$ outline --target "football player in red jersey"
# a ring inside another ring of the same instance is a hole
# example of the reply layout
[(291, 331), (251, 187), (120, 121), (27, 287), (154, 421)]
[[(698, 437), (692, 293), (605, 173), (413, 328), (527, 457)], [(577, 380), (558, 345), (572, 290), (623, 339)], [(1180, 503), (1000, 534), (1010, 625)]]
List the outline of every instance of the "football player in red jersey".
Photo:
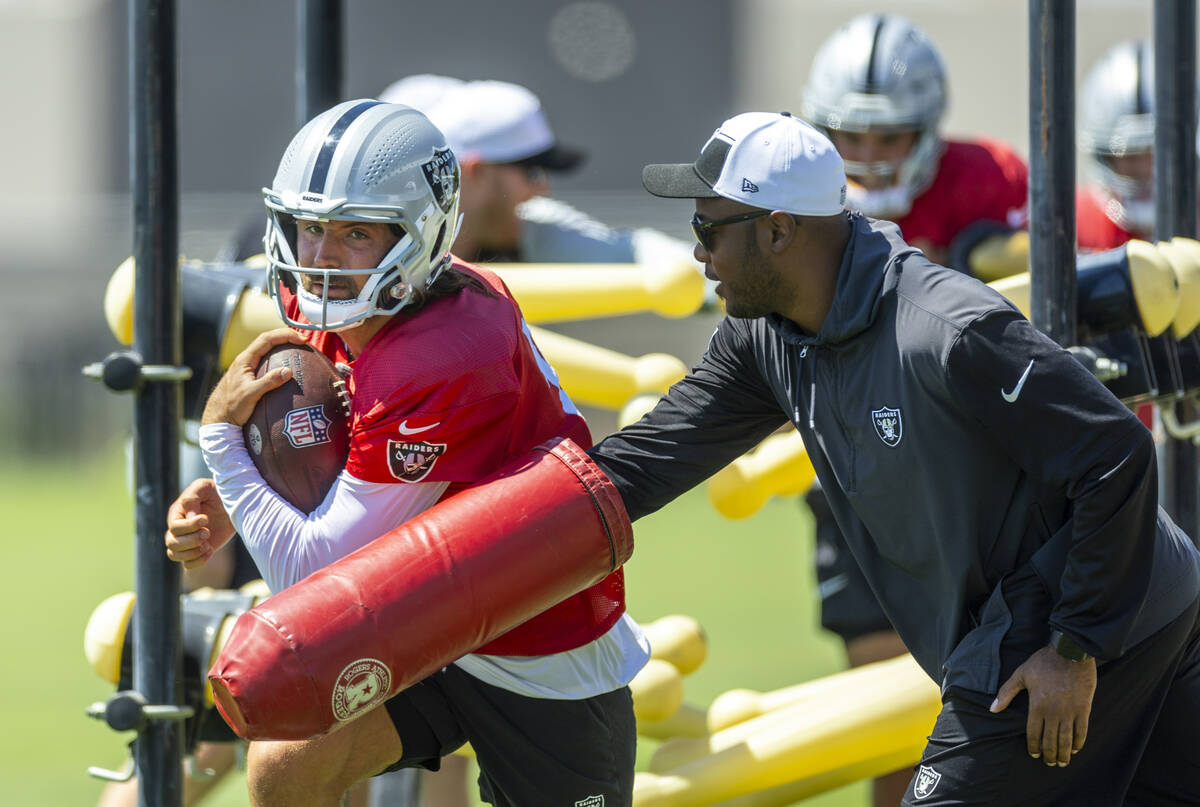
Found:
[[(264, 193), (269, 213), (267, 241), (271, 291), (286, 322), (306, 335), (283, 329), (261, 336), (234, 363), (208, 399), (200, 441), (215, 478), (191, 484), (171, 508), (166, 542), (169, 556), (189, 566), (203, 563), (237, 528), (273, 592), (296, 582), (556, 435), (591, 444), (586, 425), (533, 344), (518, 308), (499, 278), (448, 254), (457, 222), (459, 167), (440, 132), (410, 107), (363, 100), (343, 103), (315, 118), (297, 134), (285, 153), (274, 181)], [(442, 757), (469, 740), (479, 761), (481, 798), (495, 805), (581, 802), (595, 797), (611, 805), (631, 802), (636, 728), (627, 684), (649, 657), (647, 640), (626, 613), (620, 572), (542, 613), (329, 735), (301, 742), (252, 742), (247, 773), (252, 805), (336, 804), (350, 784), (399, 766), (436, 769)], [(298, 513), (263, 482), (246, 453), (240, 427), (265, 389), (283, 380), (254, 381), (256, 362), (272, 345), (304, 339), (345, 369), (352, 398), (350, 453), (346, 468), (315, 512)]]
[(1024, 226), (1027, 197), (1027, 166), (1017, 153), (1002, 142), (988, 138), (946, 139), (939, 129), (948, 101), (944, 62), (933, 42), (912, 22), (896, 15), (871, 13), (855, 17), (831, 35), (816, 52), (802, 99), (802, 116), (829, 136), (845, 161), (848, 183), (846, 206), (871, 216), (897, 222), (907, 242), (922, 249), (932, 261), (948, 265), (951, 246), (970, 226), (986, 222), (1014, 229)]
[(1154, 112), (1154, 57), (1152, 45), (1144, 42), (1125, 41), (1110, 49), (1088, 72), (1079, 94), (1078, 141), (1087, 158), (1092, 181), (1077, 192), (1076, 224), (1077, 242), (1081, 250), (1096, 251), (1118, 247), (1132, 238), (1153, 240), (1155, 211), (1153, 179)]
[[(988, 138), (946, 139), (939, 129), (948, 101), (944, 61), (931, 39), (910, 20), (891, 14), (868, 13), (855, 17), (832, 34), (817, 51), (802, 95), (802, 116), (827, 134), (844, 160), (848, 183), (846, 205), (872, 217), (896, 221), (906, 242), (921, 249), (934, 262), (967, 270), (962, 243), (977, 243), (983, 235), (1024, 228), (1027, 205), (1027, 166), (1008, 145)], [(822, 609), (822, 626), (842, 636), (850, 665), (856, 666), (900, 655), (907, 651), (878, 604), (846, 546), (819, 485), (805, 496), (815, 521), (817, 572)], [(907, 788), (911, 772), (902, 770), (874, 781), (875, 804), (898, 805)]]

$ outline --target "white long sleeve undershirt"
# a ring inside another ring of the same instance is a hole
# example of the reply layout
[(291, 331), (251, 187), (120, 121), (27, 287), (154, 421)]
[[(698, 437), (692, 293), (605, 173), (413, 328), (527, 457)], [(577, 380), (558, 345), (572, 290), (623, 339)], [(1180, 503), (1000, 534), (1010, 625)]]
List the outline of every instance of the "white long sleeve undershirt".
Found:
[(362, 547), (436, 503), (449, 484), (444, 482), (397, 484), (364, 482), (342, 470), (322, 503), (310, 514), (301, 513), (266, 484), (254, 465), (244, 444), (241, 428), (232, 424), (210, 424), (200, 428), (200, 443), (206, 462), (213, 474), (220, 497), (270, 590), (278, 591)]
[[(446, 482), (372, 483), (357, 479), (343, 470), (322, 503), (310, 514), (301, 513), (266, 484), (247, 452), (240, 427), (225, 423), (204, 425), (199, 430), (200, 446), (226, 510), (271, 591), (277, 592), (356, 550), (435, 504), (449, 486)], [(469, 654), (454, 663), (486, 683), (531, 697), (581, 700), (625, 686), (649, 659), (649, 645), (639, 626), (626, 614), (606, 634), (587, 644), (563, 653), (531, 657)]]

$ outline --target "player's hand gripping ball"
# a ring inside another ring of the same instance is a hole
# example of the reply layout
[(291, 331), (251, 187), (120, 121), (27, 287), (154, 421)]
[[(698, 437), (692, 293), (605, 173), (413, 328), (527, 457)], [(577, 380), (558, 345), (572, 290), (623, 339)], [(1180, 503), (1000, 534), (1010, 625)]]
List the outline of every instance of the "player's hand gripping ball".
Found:
[(245, 442), (254, 463), (265, 480), (275, 491), (303, 513), (310, 513), (320, 504), (345, 464), (348, 454), (350, 399), (345, 383), (332, 363), (324, 355), (307, 345), (284, 344), (273, 348), (258, 365), (257, 377), (286, 366), (291, 370), (291, 378), (281, 386), (261, 396), (243, 430)]

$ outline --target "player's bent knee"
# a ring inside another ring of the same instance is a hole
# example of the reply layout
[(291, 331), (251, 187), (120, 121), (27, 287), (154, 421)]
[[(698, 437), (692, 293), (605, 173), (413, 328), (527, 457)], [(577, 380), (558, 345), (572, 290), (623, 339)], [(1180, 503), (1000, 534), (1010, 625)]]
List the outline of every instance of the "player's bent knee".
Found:
[(346, 781), (345, 773), (335, 759), (323, 759), (309, 741), (296, 742), (255, 742), (250, 744), (246, 760), (247, 789), (252, 807), (298, 806), (335, 803), (353, 782)]
[(272, 807), (279, 804), (294, 807), (334, 803), (355, 783), (381, 772), (402, 756), (402, 745), (386, 709), (377, 709), (329, 734), (302, 741), (266, 741), (252, 742), (247, 753), (247, 783), (253, 807)]

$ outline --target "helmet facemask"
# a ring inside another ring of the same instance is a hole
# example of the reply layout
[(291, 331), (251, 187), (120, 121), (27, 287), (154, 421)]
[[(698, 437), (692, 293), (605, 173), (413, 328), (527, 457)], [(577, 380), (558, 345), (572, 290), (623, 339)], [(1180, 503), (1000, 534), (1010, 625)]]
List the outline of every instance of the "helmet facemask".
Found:
[[(303, 320), (287, 317), (281, 298), (275, 297), (281, 315), (290, 326), (308, 330), (339, 331), (358, 326), (371, 316), (396, 314), (430, 288), (451, 259), (445, 245), (445, 223), (434, 237), (443, 243), (438, 249), (427, 249), (421, 232), (408, 223), (385, 220), (400, 237), (375, 267), (359, 269), (321, 268), (300, 265), (297, 256), (297, 221), (382, 221), (378, 217), (337, 215), (300, 218), (281, 211), (270, 210), (266, 242), (271, 287), (276, 289), (280, 282), (295, 294)], [(329, 298), (330, 278), (368, 275), (357, 296), (347, 299)], [(305, 275), (318, 278), (322, 290), (319, 295), (305, 289)], [(440, 254), (440, 260), (427, 269), (422, 264), (425, 254)]]
[(1092, 171), (1104, 192), (1105, 199), (1104, 212), (1109, 219), (1124, 229), (1135, 234), (1149, 236), (1153, 234), (1156, 222), (1154, 177), (1141, 178), (1119, 173), (1112, 164), (1111, 158), (1105, 155), (1091, 155)]
[[(919, 132), (908, 154), (898, 161), (863, 162), (846, 160), (847, 188), (847, 206), (875, 218), (893, 219), (902, 217), (910, 211), (912, 203), (931, 183), (944, 148), (944, 143), (935, 129), (926, 129)], [(869, 187), (857, 179), (866, 176), (889, 179), (887, 183), (879, 187)], [(826, 130), (826, 134), (832, 138), (833, 134)]]

